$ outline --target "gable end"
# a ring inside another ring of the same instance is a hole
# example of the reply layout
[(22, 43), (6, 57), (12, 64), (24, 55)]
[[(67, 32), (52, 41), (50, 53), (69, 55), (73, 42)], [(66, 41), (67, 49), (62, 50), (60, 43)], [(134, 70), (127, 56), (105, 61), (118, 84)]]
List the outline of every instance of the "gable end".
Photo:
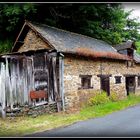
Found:
[(47, 49), (51, 49), (51, 47), (45, 42), (36, 34), (35, 33), (34, 31), (30, 29), (26, 35), (25, 39), (24, 40), (24, 44), (20, 46), (18, 50), (16, 51), (19, 52), (23, 52), (33, 50)]

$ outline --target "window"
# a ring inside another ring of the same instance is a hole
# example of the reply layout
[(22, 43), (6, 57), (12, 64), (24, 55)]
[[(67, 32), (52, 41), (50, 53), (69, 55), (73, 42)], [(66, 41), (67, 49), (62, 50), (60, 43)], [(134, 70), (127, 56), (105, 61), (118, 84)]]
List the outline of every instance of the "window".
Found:
[(127, 67), (134, 67), (134, 62), (132, 61), (127, 61)]
[(140, 87), (140, 76), (138, 76), (138, 87)]
[(92, 88), (91, 85), (91, 77), (93, 76), (89, 75), (80, 75), (81, 81), (81, 87), (78, 89), (87, 89)]
[(115, 83), (117, 84), (121, 83), (121, 76), (115, 76)]

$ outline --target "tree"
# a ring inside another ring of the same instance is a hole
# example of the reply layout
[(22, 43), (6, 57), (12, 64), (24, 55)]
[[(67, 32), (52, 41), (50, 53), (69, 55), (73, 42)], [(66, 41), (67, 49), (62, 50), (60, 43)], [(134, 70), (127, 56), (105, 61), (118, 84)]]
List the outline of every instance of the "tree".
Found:
[[(42, 18), (39, 16), (37, 17), (40, 17), (39, 21), (40, 21), (53, 26), (82, 34), (83, 34), (99, 39), (103, 40), (113, 45), (118, 44), (124, 41), (131, 40), (135, 40), (133, 41), (139, 40), (140, 36), (138, 30), (140, 26), (140, 22), (139, 24), (134, 17), (134, 19), (129, 19), (129, 15), (130, 15), (132, 11), (126, 12), (124, 10), (121, 4), (117, 4), (110, 3), (112, 4), (99, 3), (96, 3), (92, 4), (51, 4), (47, 5), (41, 4), (38, 7), (38, 15), (42, 15), (41, 14), (43, 9), (45, 9), (46, 11), (46, 15)], [(47, 6), (47, 10), (46, 9)]]
[(23, 24), (25, 19), (35, 22), (43, 23), (60, 28), (74, 32), (75, 32), (89, 36), (106, 41), (107, 42), (114, 45), (123, 42), (123, 41), (132, 40), (136, 41), (140, 39), (140, 35), (138, 31), (140, 26), (140, 23), (137, 22), (136, 19), (129, 19), (129, 15), (130, 15), (132, 11), (126, 12), (124, 10), (121, 4), (115, 3), (108, 3), (110, 4), (104, 3), (82, 4), (70, 3), (65, 4), (55, 3), (45, 3), (37, 4), (25, 3), (23, 4), (16, 3), (12, 4), (1, 4), (0, 7), (0, 39), (8, 37), (9, 39), (11, 36), (14, 41), (21, 28)]
[(99, 39), (103, 40), (111, 44), (118, 44), (124, 41), (130, 40), (138, 40), (140, 35), (139, 34), (138, 30), (140, 26), (140, 23), (136, 22), (136, 19), (130, 19), (128, 18), (132, 11), (127, 12), (126, 13), (121, 5), (122, 4), (101, 4), (97, 3), (99, 4), (81, 4), (76, 5), (72, 4), (61, 7), (61, 11), (60, 8), (53, 8), (56, 14), (55, 15), (57, 18), (57, 25), (58, 25), (62, 28), (63, 28), (76, 32), (90, 36)]
[(0, 33), (0, 38), (7, 38), (8, 35), (8, 39), (9, 38), (17, 33), (21, 27), (24, 21), (28, 16), (28, 20), (30, 16), (33, 20), (33, 16), (36, 12), (36, 9), (34, 4), (24, 3), (26, 4), (1, 4), (0, 7), (0, 29), (1, 35)]

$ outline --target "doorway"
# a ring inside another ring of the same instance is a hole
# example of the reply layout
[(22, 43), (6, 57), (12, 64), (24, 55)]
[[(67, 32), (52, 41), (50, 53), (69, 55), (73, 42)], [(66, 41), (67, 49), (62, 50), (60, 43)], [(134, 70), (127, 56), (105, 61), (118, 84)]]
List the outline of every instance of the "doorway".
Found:
[(130, 77), (126, 77), (126, 86), (127, 96), (131, 93), (135, 93), (135, 87), (136, 85), (135, 80), (135, 76), (128, 76)]
[(109, 76), (102, 75), (100, 78), (101, 80), (101, 89), (107, 93), (107, 96), (110, 96), (110, 81)]

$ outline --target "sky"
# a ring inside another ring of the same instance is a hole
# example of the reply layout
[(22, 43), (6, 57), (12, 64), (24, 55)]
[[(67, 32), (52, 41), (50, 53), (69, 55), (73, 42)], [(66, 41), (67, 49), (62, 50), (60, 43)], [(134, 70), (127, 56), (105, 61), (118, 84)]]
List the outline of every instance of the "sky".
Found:
[(126, 11), (134, 9), (132, 10), (134, 10), (131, 14), (130, 18), (132, 18), (136, 17), (139, 22), (140, 22), (140, 3), (123, 3), (124, 8)]

